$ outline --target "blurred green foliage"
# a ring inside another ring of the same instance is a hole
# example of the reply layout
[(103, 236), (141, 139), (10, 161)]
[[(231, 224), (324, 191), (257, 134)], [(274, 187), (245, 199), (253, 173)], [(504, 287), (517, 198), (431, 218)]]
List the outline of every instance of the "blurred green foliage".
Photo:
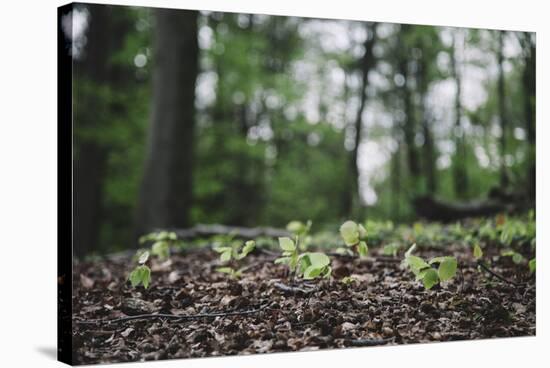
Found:
[[(192, 223), (221, 223), (231, 225), (284, 227), (290, 218), (311, 219), (316, 227), (308, 243), (324, 247), (341, 242), (332, 229), (351, 215), (342, 206), (350, 187), (349, 150), (346, 146), (351, 129), (346, 123), (355, 102), (357, 48), (361, 48), (360, 22), (331, 21), (332, 27), (344, 25), (350, 44), (341, 50), (326, 48), (327, 34), (317, 31), (318, 20), (286, 17), (204, 12), (199, 16), (200, 73), (198, 77), (195, 158), (193, 170), (193, 205), (190, 210)], [(127, 248), (134, 238), (133, 227), (143, 168), (151, 109), (151, 79), (154, 62), (151, 32), (155, 25), (148, 8), (120, 8), (133, 25), (125, 35), (124, 46), (110, 57), (110, 62), (130, 69), (132, 77), (122, 85), (99, 85), (77, 74), (74, 79), (75, 159), (78, 159), (80, 141), (91, 140), (104, 147), (107, 156), (102, 191), (99, 251)], [(468, 225), (445, 226), (418, 222), (410, 205), (411, 197), (426, 189), (425, 177), (416, 189), (406, 168), (406, 157), (400, 132), (396, 133), (400, 119), (395, 123), (377, 125), (369, 120), (366, 137), (390, 157), (369, 183), (376, 196), (374, 203), (362, 203), (360, 212), (353, 218), (369, 218), (364, 224), (371, 246), (383, 245), (385, 254), (394, 255), (403, 249), (404, 243), (434, 246), (445, 242), (462, 241), (470, 236), (511, 247), (534, 239), (535, 221), (510, 218), (497, 226), (494, 219), (481, 220)], [(499, 180), (497, 141), (492, 132), (497, 111), (496, 79), (487, 77), (483, 92), (487, 99), (473, 109), (462, 107), (469, 126), (464, 159), (468, 174), (468, 199), (484, 196)], [(522, 59), (509, 57), (506, 78), (509, 121), (514, 122), (506, 139), (510, 160), (508, 167), (514, 185), (521, 186), (525, 181), (525, 168), (535, 158), (523, 136), (523, 106), (517, 102), (526, 93), (522, 86)], [(448, 57), (450, 46), (444, 39), (450, 30), (436, 27), (410, 26), (401, 41), (410, 52), (411, 66), (424, 64), (426, 88), (450, 78), (449, 69), (440, 62)], [(378, 63), (375, 77), (382, 80), (380, 88), (368, 87), (373, 105), (382, 104), (395, 116), (403, 115), (400, 93), (396, 86), (396, 40), (400, 26), (387, 25), (381, 33), (377, 51)], [(436, 195), (456, 200), (452, 169), (454, 151), (440, 149), (455, 138), (440, 133), (436, 116), (430, 122), (435, 133), (438, 162)], [(464, 30), (465, 42), (484, 56), (467, 62), (488, 74), (494, 63), (486, 59), (495, 51), (495, 38), (491, 31)], [(307, 70), (307, 77), (314, 77), (320, 98), (306, 99), (311, 89), (311, 80), (301, 78), (297, 70)], [(350, 85), (342, 91), (329, 76), (343, 74)], [(303, 106), (312, 104), (319, 117), (311, 118)], [(272, 239), (256, 239), (258, 247), (273, 245)], [(399, 174), (398, 193), (390, 183)], [(413, 101), (420, 99), (412, 85)], [(391, 168), (392, 159), (396, 159), (398, 171)], [(422, 112), (414, 111), (420, 120)], [(507, 35), (513, 41), (515, 34)]]

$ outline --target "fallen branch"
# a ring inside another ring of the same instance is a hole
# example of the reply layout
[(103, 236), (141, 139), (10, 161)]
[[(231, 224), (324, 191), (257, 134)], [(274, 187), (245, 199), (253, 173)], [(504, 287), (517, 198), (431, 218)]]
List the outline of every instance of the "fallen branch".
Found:
[(184, 315), (164, 314), (160, 313), (156, 314), (143, 314), (131, 316), (127, 316), (113, 319), (101, 320), (77, 320), (76, 323), (81, 324), (97, 324), (101, 323), (106, 324), (120, 323), (134, 320), (145, 319), (159, 319), (182, 320), (189, 320), (203, 318), (207, 318), (222, 317), (238, 315), (247, 315), (257, 313), (267, 308), (270, 304), (266, 303), (257, 308), (253, 309), (242, 310), (221, 312), (203, 313), (188, 315)]
[(199, 224), (191, 228), (185, 229), (167, 229), (174, 232), (175, 232), (178, 238), (183, 239), (188, 239), (207, 236), (224, 235), (232, 235), (238, 238), (251, 239), (264, 236), (265, 237), (275, 238), (280, 237), (290, 236), (290, 233), (286, 230), (269, 227), (261, 227), (253, 228), (230, 226), (216, 224), (210, 225)]
[(415, 211), (419, 216), (429, 220), (435, 221), (450, 222), (471, 217), (476, 217), (491, 216), (498, 213), (512, 211), (513, 206), (509, 205), (510, 201), (501, 201), (495, 198), (483, 199), (466, 203), (462, 202), (452, 202), (429, 196), (423, 196), (413, 199), (413, 205)]
[(481, 261), (477, 261), (477, 265), (492, 276), (502, 281), (517, 287), (521, 286), (522, 284), (512, 281), (493, 271), (486, 265)]

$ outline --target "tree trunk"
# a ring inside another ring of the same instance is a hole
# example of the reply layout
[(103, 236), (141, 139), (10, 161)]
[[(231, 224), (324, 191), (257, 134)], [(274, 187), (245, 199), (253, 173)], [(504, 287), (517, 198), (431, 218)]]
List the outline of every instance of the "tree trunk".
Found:
[[(392, 204), (391, 211), (393, 219), (399, 219), (401, 214), (400, 204), (401, 202), (400, 194), (402, 185), (401, 180), (401, 144), (398, 140), (396, 152), (393, 153), (391, 161), (391, 172)], [(394, 137), (398, 137), (397, 133)]]
[(404, 82), (401, 88), (401, 97), (403, 101), (403, 107), (405, 118), (403, 129), (406, 148), (408, 169), (412, 180), (413, 193), (418, 190), (418, 180), (420, 173), (420, 167), (418, 153), (415, 146), (416, 124), (415, 114), (413, 105), (412, 96), (409, 86), (409, 57), (406, 46), (402, 39), (407, 33), (410, 26), (402, 24), (400, 33), (398, 36), (398, 72), (404, 77)]
[(529, 33), (524, 33), (520, 40), (523, 48), (524, 56), (524, 66), (522, 78), (523, 88), (525, 123), (528, 147), (528, 157), (529, 163), (527, 169), (527, 187), (528, 194), (531, 199), (535, 199), (536, 195), (536, 167), (535, 163), (536, 149), (536, 117), (535, 113), (536, 99), (536, 48), (533, 36)]
[(138, 234), (158, 228), (175, 227), (186, 227), (189, 223), (188, 215), (192, 201), (192, 181), (193, 147), (195, 119), (195, 87), (198, 71), (197, 12), (171, 9), (156, 9), (155, 14), (155, 27), (154, 42), (155, 52), (153, 78), (153, 105), (152, 118), (148, 140), (148, 148), (138, 210), (137, 227)]
[(359, 62), (359, 66), (361, 75), (360, 96), (360, 102), (354, 122), (355, 134), (355, 138), (354, 147), (350, 154), (349, 163), (351, 178), (347, 204), (350, 206), (347, 210), (348, 216), (352, 216), (356, 207), (359, 202), (360, 195), (359, 190), (359, 180), (358, 157), (359, 147), (362, 137), (363, 126), (363, 121), (362, 117), (366, 103), (367, 98), (368, 76), (369, 72), (376, 64), (373, 53), (373, 48), (376, 42), (376, 33), (377, 23), (366, 23), (366, 31), (367, 35), (364, 44), (364, 52), (362, 57)]
[(433, 135), (430, 124), (430, 120), (426, 110), (426, 97), (429, 83), (428, 78), (428, 66), (424, 57), (422, 57), (417, 61), (416, 76), (417, 86), (420, 99), (420, 104), (419, 108), (420, 112), (422, 132), (424, 138), (424, 142), (422, 146), (422, 151), (423, 169), (426, 180), (426, 190), (429, 195), (433, 195), (437, 189), (437, 184), (435, 162), (435, 147)]
[(507, 141), (508, 121), (506, 109), (505, 92), (505, 78), (503, 66), (504, 60), (503, 52), (505, 31), (498, 31), (498, 49), (497, 53), (498, 73), (498, 81), (497, 88), (498, 102), (499, 118), (501, 130), (500, 144), (501, 162), (501, 174), (500, 183), (503, 188), (507, 187), (509, 183), (505, 159), (507, 151)]
[[(109, 119), (100, 119), (104, 114), (95, 115), (97, 111), (106, 111), (108, 117), (116, 113), (114, 106), (107, 105), (108, 101), (102, 99), (98, 89), (110, 88), (115, 89), (121, 86), (126, 81), (121, 77), (126, 74), (110, 62), (110, 58), (113, 52), (121, 47), (124, 41), (129, 24), (128, 20), (125, 16), (123, 8), (110, 6), (89, 4), (85, 6), (89, 13), (89, 23), (86, 35), (87, 40), (83, 58), (75, 60), (75, 75), (77, 86), (81, 87), (88, 83), (94, 90), (80, 95), (78, 87), (75, 93), (76, 116), (75, 120), (76, 132), (85, 130), (93, 133), (108, 128)], [(103, 197), (103, 184), (109, 147), (104, 145), (95, 137), (77, 134), (74, 146), (75, 153), (73, 162), (74, 172), (74, 197), (73, 201), (74, 229), (74, 253), (80, 257), (97, 250), (98, 246)]]
[(462, 129), (461, 122), (462, 111), (461, 98), (462, 84), (460, 72), (459, 73), (456, 57), (456, 51), (457, 47), (456, 40), (456, 36), (453, 36), (453, 43), (451, 47), (451, 68), (452, 74), (455, 80), (456, 91), (455, 96), (455, 135), (454, 133), (456, 151), (454, 156), (453, 169), (454, 189), (457, 197), (463, 199), (467, 197), (468, 193), (468, 180), (466, 158), (466, 147), (464, 133)]

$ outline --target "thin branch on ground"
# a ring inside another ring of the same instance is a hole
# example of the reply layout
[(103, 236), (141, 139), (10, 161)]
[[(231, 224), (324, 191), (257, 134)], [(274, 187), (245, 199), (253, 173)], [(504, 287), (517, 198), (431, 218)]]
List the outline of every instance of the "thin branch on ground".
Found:
[(365, 347), (374, 346), (385, 345), (390, 342), (394, 342), (395, 338), (391, 337), (393, 338), (383, 339), (370, 339), (366, 338), (350, 340), (348, 345), (355, 347)]
[(515, 282), (506, 278), (490, 269), (484, 262), (478, 260), (477, 265), (492, 276), (502, 281), (517, 287), (522, 286), (522, 284), (520, 283)]
[(311, 294), (312, 293), (318, 290), (317, 288), (308, 288), (308, 289), (296, 286), (292, 286), (288, 285), (278, 282), (277, 282), (273, 284), (274, 287), (284, 292), (296, 294), (297, 293), (301, 293), (305, 295)]
[(220, 312), (204, 313), (185, 315), (164, 314), (160, 313), (156, 314), (143, 314), (131, 316), (127, 316), (113, 319), (97, 320), (77, 320), (76, 323), (81, 324), (108, 324), (119, 323), (142, 319), (159, 319), (182, 320), (188, 320), (204, 318), (226, 317), (227, 316), (244, 315), (255, 314), (269, 307), (269, 303), (266, 303), (256, 308), (243, 310), (230, 311)]

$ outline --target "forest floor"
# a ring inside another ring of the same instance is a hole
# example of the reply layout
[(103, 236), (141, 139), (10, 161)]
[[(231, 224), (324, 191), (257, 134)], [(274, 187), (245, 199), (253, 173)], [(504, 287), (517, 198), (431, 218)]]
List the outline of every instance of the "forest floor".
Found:
[[(192, 249), (175, 253), (167, 261), (151, 260), (152, 284), (148, 289), (131, 287), (127, 281), (131, 256), (108, 257), (99, 261), (77, 263), (74, 268), (73, 333), (75, 363), (84, 364), (310, 350), (351, 347), (420, 343), (535, 335), (535, 279), (513, 262), (510, 257), (500, 257), (497, 249), (486, 248), (484, 258), (491, 259), (489, 271), (499, 274), (499, 278), (478, 267), (470, 251), (465, 251), (463, 246), (451, 245), (445, 247), (445, 253), (457, 256), (459, 270), (455, 278), (427, 291), (410, 271), (400, 267), (401, 257), (383, 256), (381, 248), (373, 248), (366, 259), (332, 256), (332, 278), (309, 281), (289, 277), (286, 265), (273, 265), (274, 255), (269, 251), (256, 250), (244, 259), (245, 270), (241, 278), (236, 280), (214, 270), (220, 265), (218, 255), (209, 248)], [(442, 248), (422, 247), (415, 254), (428, 258), (440, 255)], [(357, 281), (347, 285), (341, 282), (341, 278), (351, 274)]]

